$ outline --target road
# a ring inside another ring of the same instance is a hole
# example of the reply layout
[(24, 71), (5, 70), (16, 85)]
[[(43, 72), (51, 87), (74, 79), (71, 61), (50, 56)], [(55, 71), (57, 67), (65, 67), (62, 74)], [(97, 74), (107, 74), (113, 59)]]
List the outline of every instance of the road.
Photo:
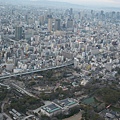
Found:
[(73, 65), (73, 61), (71, 61), (67, 63), (59, 66), (52, 67), (41, 69), (28, 71), (26, 72), (16, 73), (2, 76), (0, 76), (0, 80), (1, 80), (12, 77), (20, 76), (29, 74), (34, 73), (45, 71), (49, 70), (56, 69), (68, 66)]
[(7, 115), (4, 111), (4, 106), (7, 102), (8, 104), (9, 99), (6, 99), (6, 97), (1, 106), (1, 112), (4, 117), (5, 115), (6, 120), (12, 120), (10, 116)]

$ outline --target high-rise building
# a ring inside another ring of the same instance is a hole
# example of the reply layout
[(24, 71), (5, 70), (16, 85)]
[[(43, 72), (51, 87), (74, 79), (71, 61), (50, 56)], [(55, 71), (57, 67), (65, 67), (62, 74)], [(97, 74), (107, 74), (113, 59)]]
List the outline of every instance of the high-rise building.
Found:
[(25, 15), (25, 21), (28, 22), (28, 15)]
[(73, 9), (71, 7), (70, 9), (70, 15), (74, 14), (73, 13)]
[(45, 20), (45, 16), (40, 16), (40, 25), (44, 25)]
[(50, 14), (45, 14), (44, 17), (44, 23), (48, 23), (48, 19), (52, 19), (52, 15)]
[(55, 22), (54, 30), (60, 30), (60, 19), (56, 19)]
[(15, 37), (17, 40), (21, 40), (22, 38), (22, 27), (19, 26), (15, 28)]
[(68, 19), (67, 22), (67, 28), (73, 28), (73, 19)]
[(49, 20), (48, 18), (48, 31), (51, 32), (52, 30), (52, 21), (54, 21), (50, 18)]

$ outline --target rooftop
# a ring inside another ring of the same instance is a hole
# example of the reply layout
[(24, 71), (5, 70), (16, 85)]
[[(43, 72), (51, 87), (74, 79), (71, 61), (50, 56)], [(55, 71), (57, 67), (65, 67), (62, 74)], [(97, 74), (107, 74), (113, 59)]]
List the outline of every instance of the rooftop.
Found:
[(53, 103), (49, 104), (51, 105), (43, 106), (42, 109), (49, 113), (52, 113), (61, 109), (60, 107)]
[(62, 107), (71, 106), (77, 103), (74, 99), (70, 98), (68, 98), (63, 100), (57, 101), (57, 104), (61, 106)]

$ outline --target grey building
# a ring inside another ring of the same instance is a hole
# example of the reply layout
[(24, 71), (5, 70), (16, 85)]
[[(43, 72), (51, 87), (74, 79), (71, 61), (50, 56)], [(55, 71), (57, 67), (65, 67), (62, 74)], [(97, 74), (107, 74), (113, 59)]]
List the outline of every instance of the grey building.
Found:
[(55, 22), (54, 30), (57, 31), (55, 30), (60, 30), (60, 19), (56, 19)]
[(15, 28), (15, 36), (16, 40), (21, 40), (22, 38), (22, 27), (19, 26)]
[(67, 22), (67, 28), (73, 28), (73, 19), (68, 19)]
[(50, 18), (49, 20), (48, 18), (48, 31), (51, 32), (52, 30), (52, 21), (54, 21)]

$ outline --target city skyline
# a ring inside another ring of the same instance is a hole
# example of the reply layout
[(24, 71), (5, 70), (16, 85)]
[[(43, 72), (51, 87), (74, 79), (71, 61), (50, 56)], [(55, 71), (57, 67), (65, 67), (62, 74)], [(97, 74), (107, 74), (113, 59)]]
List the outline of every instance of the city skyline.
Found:
[(96, 120), (120, 120), (120, 12), (119, 1), (107, 0), (96, 0), (78, 0), (39, 0), (0, 0), (0, 120), (72, 120)]

